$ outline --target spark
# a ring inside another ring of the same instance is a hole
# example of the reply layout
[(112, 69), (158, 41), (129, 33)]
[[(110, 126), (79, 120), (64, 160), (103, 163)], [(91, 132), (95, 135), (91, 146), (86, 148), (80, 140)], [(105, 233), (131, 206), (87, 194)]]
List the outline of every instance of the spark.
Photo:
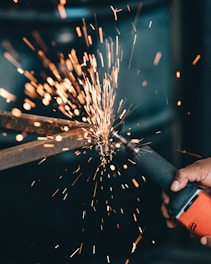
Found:
[(82, 252), (83, 244), (82, 242), (80, 245), (79, 252), (79, 254)]
[(43, 158), (43, 159), (39, 161), (38, 165), (42, 165), (41, 164), (46, 161), (46, 158)]
[(162, 53), (161, 52), (157, 52), (154, 59), (153, 63), (154, 65), (158, 65), (162, 56)]
[(86, 215), (86, 211), (84, 209), (83, 212), (82, 219), (84, 219)]
[(139, 188), (139, 184), (135, 178), (132, 178), (132, 182), (136, 188)]
[(11, 54), (13, 54), (11, 55), (15, 58), (18, 58), (19, 57), (18, 54), (14, 48), (10, 41), (6, 40), (3, 40), (2, 43), (2, 45), (5, 49), (6, 50)]
[(114, 20), (117, 21), (118, 20), (117, 16), (117, 12), (118, 13), (122, 11), (122, 9), (115, 8), (112, 6), (110, 6), (110, 7), (114, 14)]
[(96, 247), (97, 246), (93, 245), (93, 254), (97, 253), (96, 252)]
[(21, 64), (20, 64), (12, 54), (8, 52), (5, 52), (4, 55), (4, 57), (18, 69), (22, 68)]
[(71, 258), (79, 252), (80, 248), (78, 248), (70, 255), (70, 259)]
[(136, 29), (136, 25), (137, 25), (141, 10), (143, 6), (143, 3), (139, 3), (137, 10), (137, 11), (133, 24), (133, 25)]
[(81, 172), (74, 181), (73, 180), (72, 186), (74, 186), (81, 176), (82, 174)]
[(78, 25), (76, 28), (77, 37), (78, 35), (79, 38), (83, 36), (82, 31), (81, 33), (81, 29)]
[(13, 108), (11, 111), (11, 114), (16, 117), (20, 117), (22, 114), (21, 110), (17, 108)]
[(150, 21), (149, 24), (149, 28), (153, 27), (152, 26), (152, 21)]
[(136, 162), (130, 159), (128, 159), (129, 162), (134, 165), (136, 164)]
[(23, 108), (28, 111), (32, 109), (33, 108), (35, 108), (36, 104), (27, 98), (24, 99)]
[(100, 43), (103, 43), (103, 32), (102, 27), (99, 27), (99, 33), (100, 39)]
[(201, 159), (202, 157), (202, 156), (198, 154), (190, 152), (186, 150), (184, 150), (178, 149), (177, 151), (183, 154), (185, 154)]
[(143, 237), (143, 232), (141, 232), (138, 236), (136, 240), (135, 241), (134, 243), (133, 241), (133, 247), (132, 245), (131, 253), (134, 253), (136, 251), (137, 247), (138, 244)]
[(180, 100), (177, 101), (177, 106), (180, 107), (182, 106), (182, 101)]
[(147, 87), (148, 83), (145, 79), (142, 83), (142, 87)]
[(123, 164), (123, 167), (125, 170), (128, 169), (128, 165), (127, 164)]
[(142, 176), (143, 181), (146, 182), (146, 180), (145, 176)]
[(36, 50), (34, 45), (25, 37), (22, 38), (22, 39), (25, 44), (32, 50), (35, 51)]
[(161, 134), (161, 133), (160, 129), (159, 131), (154, 132), (157, 134)]
[(16, 96), (9, 92), (5, 89), (4, 88), (0, 88), (0, 96), (6, 99), (7, 104), (8, 103), (16, 101)]
[(36, 181), (34, 180), (33, 182), (32, 180), (31, 187), (33, 187)]
[(51, 143), (47, 143), (42, 146), (45, 148), (54, 148), (54, 144)]
[(107, 263), (110, 263), (110, 259), (109, 255), (106, 256), (107, 260)]
[(23, 134), (17, 134), (16, 137), (16, 141), (20, 142), (23, 141), (24, 137)]
[(55, 139), (57, 142), (61, 142), (63, 139), (61, 135), (57, 135), (55, 138)]
[(60, 190), (58, 187), (53, 194), (51, 196), (52, 198), (56, 196), (56, 195)]
[(65, 200), (66, 200), (66, 199), (68, 195), (68, 193), (66, 193), (62, 199)]
[(44, 52), (48, 52), (48, 48), (41, 36), (39, 32), (38, 31), (34, 31), (33, 30), (32, 35), (38, 44), (42, 49)]
[(39, 140), (43, 141), (48, 139), (49, 138), (42, 136), (44, 137), (37, 137), (37, 140)]
[(116, 169), (114, 164), (111, 164), (110, 167), (111, 170), (114, 171), (116, 170), (114, 169)]
[(66, 188), (62, 191), (62, 195), (63, 193), (64, 195), (67, 190), (67, 188)]
[(88, 35), (86, 23), (84, 18), (82, 19), (83, 25), (82, 30), (83, 32), (87, 47), (91, 46), (90, 45), (89, 41), (89, 37), (88, 36), (90, 35)]
[(67, 16), (65, 8), (66, 2), (65, 0), (60, 0), (60, 2), (57, 6), (58, 11), (61, 18), (62, 19), (66, 19), (67, 17)]
[(41, 123), (39, 122), (35, 122), (32, 124), (36, 127), (40, 127), (41, 125)]
[(201, 58), (201, 55), (199, 53), (194, 59), (192, 63), (192, 65), (196, 65)]
[(176, 71), (176, 77), (178, 80), (181, 76), (181, 72), (180, 71)]
[[(35, 81), (28, 83), (26, 83), (25, 88), (28, 96), (34, 98), (36, 94), (40, 95), (44, 98), (48, 97), (49, 102), (47, 104), (51, 103), (52, 98), (55, 97), (59, 110), (69, 117), (80, 117), (83, 109), (88, 116), (83, 116), (82, 120), (88, 122), (91, 126), (91, 131), (95, 143), (102, 157), (102, 163), (107, 162), (105, 157), (109, 150), (111, 129), (115, 119), (114, 110), (114, 105), (117, 86), (118, 82), (119, 62), (118, 53), (119, 51), (116, 47), (115, 54), (113, 52), (113, 41), (105, 41), (107, 63), (105, 66), (101, 51), (98, 52), (99, 58), (99, 62), (95, 56), (84, 51), (83, 62), (81, 65), (74, 49), (68, 54), (68, 59), (61, 61), (67, 65), (65, 67), (68, 72), (62, 80), (60, 73), (54, 68), (54, 64), (48, 63), (56, 80), (50, 76), (46, 77), (47, 83), (42, 84)], [(100, 64), (101, 64), (102, 70), (107, 65), (109, 72), (104, 72), (102, 79), (99, 73)], [(83, 19), (83, 31), (86, 40), (88, 36), (87, 29)], [(46, 56), (42, 53), (39, 52), (42, 60), (46, 62)], [(128, 112), (124, 110), (120, 119), (123, 119)], [(86, 41), (89, 47), (90, 42)], [(118, 56), (115, 61), (114, 56)], [(48, 92), (45, 91), (47, 86)], [(116, 42), (119, 40), (116, 37)]]
[(131, 138), (131, 143), (135, 144), (139, 144), (140, 143), (140, 139), (133, 138), (132, 140)]
[(135, 33), (134, 37), (132, 47), (130, 58), (128, 68), (129, 70), (131, 67), (131, 65), (134, 52), (136, 42), (137, 36)]

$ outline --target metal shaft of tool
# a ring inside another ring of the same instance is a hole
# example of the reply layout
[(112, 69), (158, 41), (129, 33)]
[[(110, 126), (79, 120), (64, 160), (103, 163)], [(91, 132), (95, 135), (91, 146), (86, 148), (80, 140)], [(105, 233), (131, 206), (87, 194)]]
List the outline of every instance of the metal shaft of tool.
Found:
[(65, 129), (69, 129), (69, 130), (80, 127), (88, 127), (88, 124), (85, 123), (75, 122), (68, 120), (57, 118), (48, 117), (44, 116), (40, 116), (31, 114), (27, 114), (21, 113), (20, 116), (16, 116), (11, 113), (11, 112), (0, 110), (0, 128), (8, 129), (13, 130), (20, 131), (24, 131), (30, 133), (42, 134), (47, 135), (51, 135), (65, 131)]
[(87, 147), (91, 144), (88, 136), (88, 129), (82, 128), (77, 128), (67, 132), (60, 133), (52, 136), (46, 140), (37, 140), (19, 145), (1, 150), (0, 153), (0, 171), (9, 168), (24, 164), (44, 158), (58, 154), (67, 151), (81, 148), (82, 147)]

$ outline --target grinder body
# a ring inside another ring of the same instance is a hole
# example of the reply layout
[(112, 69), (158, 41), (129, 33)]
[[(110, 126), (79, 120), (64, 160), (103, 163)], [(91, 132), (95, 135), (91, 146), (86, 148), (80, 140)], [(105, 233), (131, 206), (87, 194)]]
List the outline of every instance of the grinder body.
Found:
[(137, 167), (150, 179), (155, 183), (159, 185), (170, 197), (170, 203), (168, 208), (169, 214), (171, 217), (176, 219), (191, 232), (199, 236), (211, 235), (211, 197), (201, 189), (198, 187), (197, 183), (193, 183), (189, 182), (185, 188), (178, 192), (172, 192), (170, 189), (171, 184), (176, 174), (177, 168), (175, 167), (152, 149), (148, 146), (139, 147), (136, 145), (131, 143), (121, 136), (116, 133), (116, 137), (120, 140), (132, 154)]

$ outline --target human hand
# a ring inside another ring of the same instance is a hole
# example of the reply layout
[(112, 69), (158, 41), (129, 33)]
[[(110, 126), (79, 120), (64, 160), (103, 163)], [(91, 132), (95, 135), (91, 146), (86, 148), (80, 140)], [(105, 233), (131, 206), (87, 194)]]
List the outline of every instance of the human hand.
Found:
[[(205, 159), (199, 160), (184, 168), (178, 170), (174, 179), (171, 185), (171, 190), (175, 192), (179, 191), (184, 188), (187, 184), (189, 182), (198, 182), (199, 186), (203, 189), (209, 194), (211, 194), (211, 158), (209, 158)], [(168, 196), (165, 192), (162, 192), (162, 196), (163, 202), (161, 207), (161, 211), (163, 215), (166, 219), (166, 223), (169, 228), (174, 228), (176, 225), (176, 221), (172, 220), (169, 215), (167, 209), (168, 203), (169, 205), (170, 200)], [(200, 238), (200, 240), (201, 244), (206, 246), (211, 247), (211, 236), (205, 236)]]

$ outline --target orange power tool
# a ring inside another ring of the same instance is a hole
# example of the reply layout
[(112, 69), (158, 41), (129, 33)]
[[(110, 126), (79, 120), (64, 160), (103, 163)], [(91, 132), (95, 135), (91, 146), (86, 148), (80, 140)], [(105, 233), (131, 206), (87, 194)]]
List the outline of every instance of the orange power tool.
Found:
[(131, 152), (137, 167), (149, 178), (155, 183), (159, 185), (170, 197), (170, 204), (168, 208), (169, 214), (172, 218), (176, 219), (183, 225), (191, 232), (201, 237), (202, 236), (211, 235), (211, 197), (201, 189), (199, 187), (196, 183), (189, 182), (185, 188), (178, 192), (172, 192), (170, 188), (172, 181), (176, 174), (177, 169), (170, 163), (148, 146), (138, 147), (137, 145), (130, 142), (115, 131), (113, 135), (114, 139), (119, 141), (125, 146), (127, 150)]

